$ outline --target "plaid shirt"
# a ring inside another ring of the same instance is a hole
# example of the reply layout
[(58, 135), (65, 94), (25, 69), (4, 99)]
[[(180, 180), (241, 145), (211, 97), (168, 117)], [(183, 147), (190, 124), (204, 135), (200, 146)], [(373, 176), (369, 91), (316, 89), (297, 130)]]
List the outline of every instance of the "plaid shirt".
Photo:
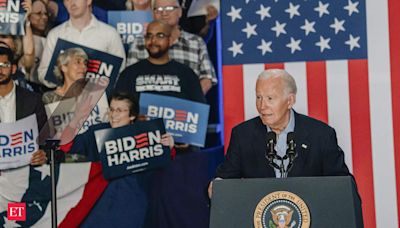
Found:
[[(199, 77), (199, 79), (207, 78), (212, 80), (213, 84), (217, 84), (217, 80), (214, 68), (209, 58), (207, 48), (202, 38), (196, 35), (181, 30), (180, 36), (179, 36), (177, 41), (171, 46), (169, 50), (169, 54), (170, 58), (176, 61), (184, 64), (190, 67)], [(149, 55), (145, 47), (144, 36), (138, 36), (140, 37), (135, 37), (134, 41), (130, 45), (127, 61), (127, 66), (131, 65), (143, 59), (147, 59)]]

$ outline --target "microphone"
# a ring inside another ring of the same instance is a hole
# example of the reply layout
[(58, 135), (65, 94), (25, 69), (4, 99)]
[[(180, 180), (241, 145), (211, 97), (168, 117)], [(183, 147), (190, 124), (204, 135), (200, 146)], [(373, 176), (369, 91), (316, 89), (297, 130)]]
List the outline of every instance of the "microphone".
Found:
[(274, 162), (274, 158), (276, 158), (277, 154), (276, 149), (275, 151), (276, 139), (276, 133), (272, 131), (268, 131), (270, 132), (267, 132), (267, 138), (266, 136), (267, 142), (267, 148), (266, 155), (265, 155), (268, 160), (270, 166), (277, 169), (280, 169), (279, 165)]
[(289, 163), (287, 169), (287, 173), (289, 172), (293, 165), (293, 162), (294, 160), (297, 156), (297, 154), (295, 150), (296, 146), (295, 139), (295, 133), (293, 132), (289, 132), (287, 135), (287, 146), (286, 157), (290, 158), (289, 159)]
[(270, 161), (271, 161), (275, 158), (276, 154), (275, 148), (276, 142), (276, 133), (272, 131), (268, 131), (266, 139), (267, 139), (267, 149), (266, 158)]

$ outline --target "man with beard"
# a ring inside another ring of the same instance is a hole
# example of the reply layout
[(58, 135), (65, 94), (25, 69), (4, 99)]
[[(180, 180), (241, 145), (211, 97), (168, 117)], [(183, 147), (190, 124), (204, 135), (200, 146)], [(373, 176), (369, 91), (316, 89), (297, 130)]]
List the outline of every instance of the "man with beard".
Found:
[(191, 68), (170, 58), (168, 52), (171, 42), (171, 35), (172, 27), (164, 22), (158, 20), (149, 23), (145, 37), (145, 47), (149, 54), (148, 58), (140, 61), (135, 64), (128, 67), (122, 72), (117, 82), (116, 87), (116, 91), (124, 91), (133, 95), (138, 99), (142, 92), (159, 94), (169, 96), (205, 103), (205, 99), (201, 89), (200, 83), (197, 76)]
[[(41, 100), (41, 96), (15, 85), (14, 81), (11, 79), (11, 75), (16, 72), (16, 65), (13, 59), (13, 51), (7, 47), (1, 46), (0, 49), (0, 122), (5, 123), (12, 123), (29, 116), (35, 113), (36, 115), (38, 126), (38, 130), (40, 131), (47, 119), (44, 106)], [(31, 161), (31, 165), (40, 165), (46, 163), (47, 159), (44, 151), (39, 150), (33, 153)]]

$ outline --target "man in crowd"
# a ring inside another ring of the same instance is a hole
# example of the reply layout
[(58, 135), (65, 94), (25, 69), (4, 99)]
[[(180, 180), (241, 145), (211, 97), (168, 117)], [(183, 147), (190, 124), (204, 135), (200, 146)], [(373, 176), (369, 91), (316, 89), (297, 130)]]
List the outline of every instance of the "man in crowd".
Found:
[[(338, 145), (335, 130), (326, 124), (317, 120), (295, 112), (292, 107), (295, 103), (297, 90), (295, 81), (291, 75), (284, 70), (276, 69), (271, 69), (263, 72), (258, 76), (256, 87), (256, 106), (259, 113), (259, 116), (240, 124), (232, 129), (231, 137), (225, 161), (218, 168), (216, 174), (217, 178), (254, 178), (277, 177), (281, 177), (281, 169), (274, 168), (268, 164), (271, 162), (266, 158), (267, 148), (266, 136), (268, 131), (276, 133), (276, 144), (275, 148), (277, 156), (284, 157), (287, 149), (287, 137), (289, 132), (295, 132), (294, 140), (296, 145), (295, 150), (296, 156), (288, 176), (341, 176), (350, 175), (349, 171), (344, 161), (344, 154)], [(212, 182), (209, 187), (209, 195), (211, 196), (212, 186)], [(287, 171), (288, 165), (286, 161), (283, 166)], [(280, 164), (279, 160), (274, 159), (273, 162)]]
[[(207, 48), (201, 37), (181, 30), (179, 26), (179, 19), (182, 14), (182, 10), (177, 0), (155, 0), (153, 6), (153, 15), (155, 20), (159, 20), (173, 27), (170, 38), (172, 43), (169, 52), (170, 58), (175, 60), (188, 66), (196, 73), (199, 79), (203, 93), (206, 94), (213, 84), (217, 83), (216, 75), (208, 54)], [(146, 59), (149, 55), (145, 47), (145, 41), (143, 37), (137, 37), (131, 45), (128, 54), (127, 65), (131, 65), (143, 59)]]
[(140, 61), (135, 64), (128, 67), (123, 71), (116, 85), (116, 90), (128, 92), (138, 98), (141, 92), (147, 92), (176, 97), (204, 103), (205, 101), (197, 75), (189, 67), (170, 58), (168, 52), (171, 41), (171, 35), (172, 27), (161, 21), (153, 21), (148, 26), (145, 36), (145, 48), (149, 54), (148, 58)]
[[(92, 0), (64, 0), (64, 4), (69, 14), (69, 20), (54, 28), (48, 34), (41, 61), (38, 69), (39, 79), (42, 83), (49, 87), (55, 87), (54, 84), (45, 80), (45, 75), (47, 71), (56, 43), (59, 38), (85, 46), (94, 49), (112, 54), (122, 58), (125, 60), (125, 54), (121, 39), (119, 35), (114, 28), (102, 22), (98, 21), (92, 13)], [(120, 66), (122, 70), (125, 66)]]
[[(39, 132), (47, 120), (47, 118), (44, 106), (41, 100), (41, 96), (15, 85), (14, 81), (11, 79), (11, 75), (16, 72), (16, 66), (13, 55), (13, 51), (9, 48), (2, 46), (0, 48), (0, 122), (5, 123), (12, 123), (29, 116), (33, 114), (36, 114)], [(31, 165), (40, 165), (46, 163), (47, 159), (44, 151), (39, 150), (33, 153), (31, 161)]]

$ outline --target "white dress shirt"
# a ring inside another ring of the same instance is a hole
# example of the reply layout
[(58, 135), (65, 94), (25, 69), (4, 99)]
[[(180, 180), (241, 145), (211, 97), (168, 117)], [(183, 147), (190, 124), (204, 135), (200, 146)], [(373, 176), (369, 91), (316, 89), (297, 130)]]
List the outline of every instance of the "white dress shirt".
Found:
[(4, 96), (0, 96), (0, 122), (5, 123), (12, 123), (16, 121), (16, 86), (13, 82), (13, 88), (10, 93)]

